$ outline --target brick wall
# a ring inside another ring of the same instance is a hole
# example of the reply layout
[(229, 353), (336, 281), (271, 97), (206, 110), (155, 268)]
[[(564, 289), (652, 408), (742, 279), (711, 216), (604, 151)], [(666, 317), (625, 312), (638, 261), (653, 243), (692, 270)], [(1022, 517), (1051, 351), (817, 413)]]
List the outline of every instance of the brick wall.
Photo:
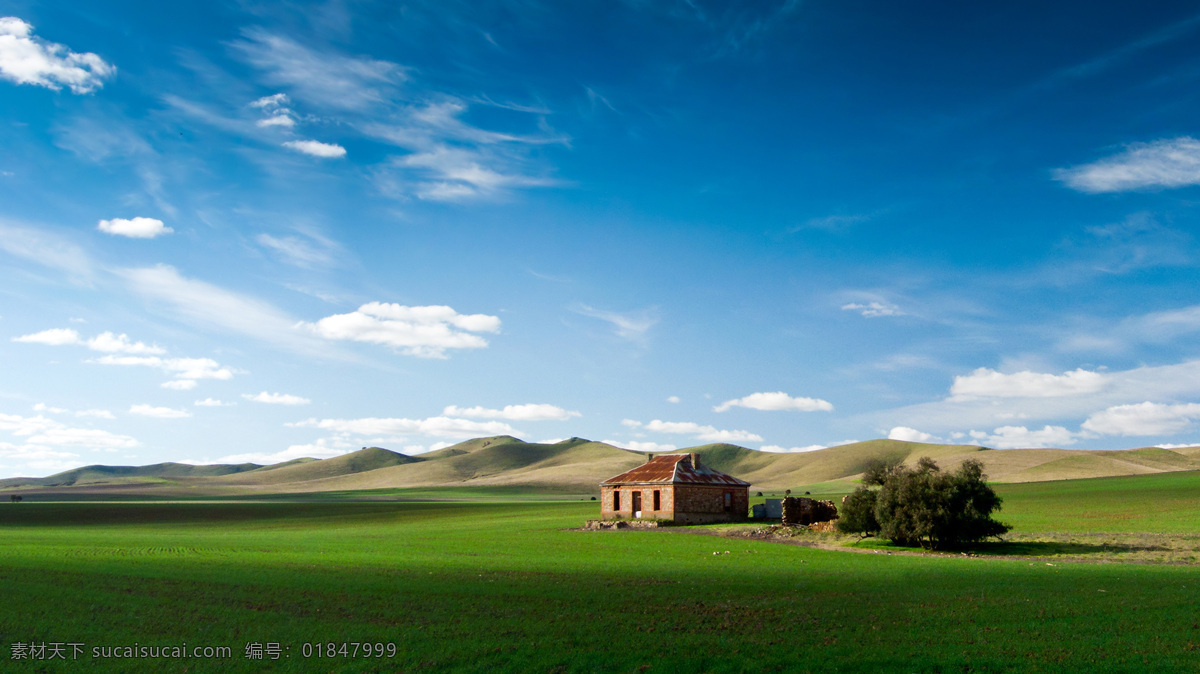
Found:
[[(642, 495), (642, 502), (641, 519), (672, 519), (674, 511), (674, 487), (670, 485), (659, 486), (643, 486), (601, 487), (601, 519), (633, 519), (633, 493), (639, 491)], [(613, 511), (613, 492), (620, 492), (620, 511)], [(655, 511), (653, 496), (655, 491), (659, 492), (659, 509)]]
[[(641, 519), (672, 519), (681, 523), (693, 523), (727, 521), (740, 521), (747, 518), (749, 506), (748, 488), (688, 485), (663, 485), (659, 486), (641, 486), (601, 487), (601, 519), (634, 519), (632, 494), (639, 491), (642, 495)], [(657, 490), (660, 494), (660, 508), (656, 512), (653, 508), (653, 493)], [(613, 492), (620, 492), (620, 510), (613, 510)], [(727, 492), (731, 494), (731, 508), (726, 512), (724, 499)]]

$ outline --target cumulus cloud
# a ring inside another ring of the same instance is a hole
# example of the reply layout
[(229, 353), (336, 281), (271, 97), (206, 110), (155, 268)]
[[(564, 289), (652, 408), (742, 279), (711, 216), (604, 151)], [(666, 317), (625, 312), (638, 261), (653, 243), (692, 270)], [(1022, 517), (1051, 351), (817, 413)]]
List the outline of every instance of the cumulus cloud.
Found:
[(164, 354), (165, 349), (140, 342), (134, 342), (125, 334), (117, 335), (111, 332), (105, 332), (88, 339), (83, 339), (78, 332), (72, 329), (55, 328), (14, 338), (13, 342), (34, 343), (56, 346), (73, 345), (86, 347), (94, 351), (107, 353), (142, 354)]
[(470, 333), (486, 332), (494, 333), (499, 331), (501, 322), (498, 317), (480, 314), (464, 315), (447, 306), (420, 306), (412, 307), (389, 303), (372, 302), (363, 305), (355, 312), (330, 316), (313, 323), (301, 323), (316, 335), (333, 340), (350, 340), (379, 344), (398, 349), (407, 355), (426, 358), (446, 358), (446, 350), (484, 348), (489, 343), (478, 335)]
[(242, 397), (247, 400), (268, 404), (289, 405), (293, 406), (310, 404), (312, 400), (295, 395), (278, 393), (271, 393), (264, 391), (257, 394), (243, 394)]
[(80, 417), (88, 417), (112, 420), (116, 418), (111, 411), (102, 409), (88, 409), (75, 412), (75, 416)]
[(676, 445), (670, 444), (663, 444), (652, 442), (630, 441), (603, 440), (602, 443), (625, 449), (642, 452), (669, 452), (677, 449)]
[(162, 383), (160, 387), (172, 390), (185, 391), (193, 389), (197, 386), (197, 381), (190, 379), (182, 379), (178, 380), (174, 380)]
[(262, 111), (265, 116), (256, 122), (256, 126), (261, 128), (276, 127), (293, 128), (296, 122), (293, 111), (289, 108), (290, 100), (286, 94), (279, 93), (263, 97), (254, 101), (249, 105)]
[(312, 156), (323, 158), (340, 158), (345, 156), (346, 152), (345, 148), (339, 145), (320, 142), (313, 140), (284, 141), (283, 146), (298, 152)]
[(203, 400), (196, 400), (193, 405), (200, 407), (220, 407), (235, 406), (237, 403), (229, 402), (225, 402), (210, 397)]
[(480, 422), (463, 419), (440, 416), (423, 419), (388, 418), (330, 419), (311, 419), (287, 425), (291, 427), (306, 428), (315, 428), (341, 433), (363, 436), (393, 436), (424, 435), (436, 437), (459, 438), (471, 438), (483, 435), (521, 435), (521, 432), (504, 423), (497, 421)]
[(675, 404), (680, 403), (681, 401), (680, 397), (672, 395), (667, 398), (666, 401), (670, 403)]
[(762, 442), (763, 438), (756, 434), (742, 430), (721, 430), (709, 425), (701, 425), (694, 422), (669, 422), (656, 419), (641, 426), (647, 431), (672, 434), (690, 435), (701, 441), (713, 443), (722, 442), (726, 443), (743, 442)]
[(891, 429), (888, 435), (888, 439), (922, 443), (935, 442), (940, 439), (932, 435), (909, 427), (898, 426)]
[(1085, 430), (1106, 435), (1142, 436), (1173, 435), (1190, 429), (1193, 420), (1200, 416), (1200, 404), (1193, 403), (1179, 404), (1163, 404), (1146, 401), (1141, 403), (1113, 406), (1089, 416), (1081, 426)]
[(1005, 426), (997, 428), (991, 433), (972, 430), (969, 434), (972, 439), (986, 445), (1000, 449), (1061, 447), (1074, 444), (1079, 437), (1062, 426), (1047, 425), (1040, 430), (1031, 430), (1024, 426)]
[(877, 301), (873, 301), (865, 304), (861, 303), (847, 303), (840, 308), (843, 310), (860, 312), (862, 316), (867, 317), (900, 316), (905, 315), (905, 312), (901, 311), (898, 306)]
[(760, 447), (760, 451), (772, 453), (801, 453), (815, 451), (828, 448), (827, 446), (818, 444), (808, 445), (809, 446), (787, 448), (779, 445), (764, 445)]
[(191, 413), (185, 410), (176, 409), (164, 407), (158, 407), (147, 404), (136, 404), (131, 406), (129, 412), (136, 415), (164, 419), (174, 419), (192, 417)]
[(951, 389), (952, 399), (969, 399), (979, 397), (1020, 398), (1046, 398), (1076, 396), (1098, 392), (1109, 384), (1109, 376), (1102, 373), (1078, 369), (1057, 375), (1027, 371), (1005, 374), (986, 368), (980, 368), (967, 375), (956, 376)]
[(94, 53), (77, 53), (63, 45), (46, 41), (33, 35), (33, 26), (17, 17), (1, 17), (0, 22), (0, 78), (19, 84), (27, 84), (45, 87), (56, 91), (65, 86), (78, 95), (90, 93), (102, 87), (105, 80), (116, 74), (116, 68)]
[(519, 421), (567, 420), (571, 418), (582, 416), (578, 411), (571, 411), (549, 404), (524, 404), (520, 405), (508, 405), (501, 409), (490, 409), (478, 406), (469, 408), (462, 408), (452, 405), (445, 408), (443, 412), (443, 416), (458, 417), (500, 419)]
[(738, 407), (766, 411), (833, 411), (832, 404), (824, 400), (805, 397), (791, 397), (787, 393), (781, 392), (754, 393), (742, 398), (727, 401), (713, 408), (714, 412), (724, 412), (734, 407)]
[(1088, 193), (1110, 193), (1152, 188), (1174, 188), (1200, 184), (1200, 140), (1185, 136), (1180, 138), (1158, 140), (1150, 143), (1135, 143), (1128, 146), (1123, 152), (1089, 164), (1055, 171), (1055, 178), (1075, 190)]
[(123, 236), (131, 238), (154, 238), (158, 236), (175, 232), (171, 227), (166, 227), (162, 221), (157, 219), (144, 217), (135, 217), (131, 219), (116, 218), (108, 220), (100, 220), (97, 227), (99, 231), (109, 234)]

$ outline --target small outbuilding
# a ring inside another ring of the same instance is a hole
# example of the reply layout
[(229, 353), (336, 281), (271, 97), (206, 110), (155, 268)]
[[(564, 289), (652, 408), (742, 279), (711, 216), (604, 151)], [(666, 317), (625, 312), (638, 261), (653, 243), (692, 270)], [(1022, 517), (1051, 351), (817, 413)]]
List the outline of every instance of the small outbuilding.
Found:
[(677, 454), (651, 455), (646, 463), (601, 483), (601, 519), (651, 519), (668, 520), (683, 524), (740, 521), (747, 519), (750, 483), (702, 465), (697, 454)]

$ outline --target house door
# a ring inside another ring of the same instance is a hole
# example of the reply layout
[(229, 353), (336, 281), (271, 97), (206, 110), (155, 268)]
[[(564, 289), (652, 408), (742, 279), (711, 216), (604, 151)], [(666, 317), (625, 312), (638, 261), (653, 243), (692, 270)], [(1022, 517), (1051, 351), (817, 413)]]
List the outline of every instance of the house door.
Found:
[(632, 491), (632, 505), (633, 515), (636, 519), (641, 517), (642, 503), (642, 495), (641, 491)]

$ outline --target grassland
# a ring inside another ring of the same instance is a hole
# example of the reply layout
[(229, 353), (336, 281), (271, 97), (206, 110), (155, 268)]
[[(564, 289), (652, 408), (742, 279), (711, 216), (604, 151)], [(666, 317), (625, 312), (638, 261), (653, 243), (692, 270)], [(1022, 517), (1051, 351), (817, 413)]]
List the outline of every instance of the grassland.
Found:
[[(328, 495), (267, 501), (163, 503), (84, 502), (0, 504), (0, 642), (5, 670), (71, 671), (83, 665), (109, 671), (258, 671), (264, 663), (243, 658), (246, 643), (279, 643), (286, 657), (268, 664), (276, 671), (1085, 671), (1194, 671), (1198, 663), (1200, 567), (1187, 564), (1102, 564), (1008, 558), (918, 557), (872, 551), (862, 554), (664, 531), (587, 532), (571, 530), (596, 513), (596, 504), (499, 488), (490, 493), (439, 489), (379, 491), (385, 502), (351, 502)], [(1200, 535), (1200, 475), (1179, 473), (1128, 478), (1000, 486), (1006, 502), (1002, 517), (1028, 536)], [(8, 660), (11, 642), (75, 642), (93, 646), (162, 644), (230, 646), (229, 661), (97, 660), (24, 662)], [(303, 658), (304, 642), (395, 642), (398, 655), (382, 659)], [(1099, 547), (1076, 550), (1073, 557), (1104, 559)]]

